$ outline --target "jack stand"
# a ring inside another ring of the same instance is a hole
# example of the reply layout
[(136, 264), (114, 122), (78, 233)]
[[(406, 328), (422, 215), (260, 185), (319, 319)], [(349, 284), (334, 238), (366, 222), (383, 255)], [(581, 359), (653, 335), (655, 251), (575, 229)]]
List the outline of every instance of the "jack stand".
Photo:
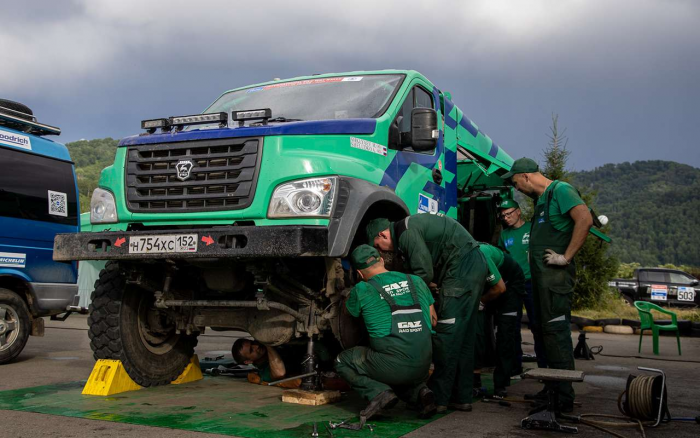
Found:
[(529, 370), (523, 374), (524, 378), (536, 379), (544, 381), (547, 389), (547, 403), (534, 409), (529, 412), (529, 416), (521, 420), (521, 427), (525, 429), (540, 429), (556, 431), (567, 433), (578, 433), (578, 428), (576, 427), (562, 425), (556, 420), (559, 418), (570, 420), (575, 422), (579, 422), (579, 417), (559, 414), (559, 404), (557, 388), (551, 383), (562, 382), (578, 382), (583, 381), (584, 372), (571, 370), (543, 369), (537, 369)]
[(584, 331), (580, 331), (578, 339), (578, 343), (574, 351), (574, 359), (592, 360), (596, 360), (586, 342), (587, 339)]
[(307, 353), (303, 362), (302, 361), (303, 369), (303, 373), (308, 377), (304, 377), (300, 386), (300, 389), (306, 391), (315, 391), (321, 389), (320, 380), (320, 375), (317, 371), (316, 357), (314, 353), (314, 344), (313, 335), (310, 335), (307, 347)]

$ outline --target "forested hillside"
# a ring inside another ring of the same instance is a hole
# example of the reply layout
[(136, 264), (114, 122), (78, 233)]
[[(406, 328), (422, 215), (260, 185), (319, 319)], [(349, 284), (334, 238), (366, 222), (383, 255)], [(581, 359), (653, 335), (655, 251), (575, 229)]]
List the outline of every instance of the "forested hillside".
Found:
[(90, 210), (90, 199), (92, 192), (97, 185), (101, 170), (113, 163), (118, 141), (111, 138), (104, 139), (84, 140), (68, 143), (66, 144), (76, 168), (76, 173), (80, 195), (80, 204), (82, 213)]
[(614, 239), (611, 249), (621, 262), (637, 262), (645, 266), (654, 266), (665, 264), (700, 266), (700, 169), (678, 163), (665, 161), (641, 161), (632, 163), (608, 164), (590, 171), (571, 173), (571, 180), (581, 191), (592, 190), (597, 193), (595, 204), (596, 213), (608, 216), (610, 223), (610, 235)]

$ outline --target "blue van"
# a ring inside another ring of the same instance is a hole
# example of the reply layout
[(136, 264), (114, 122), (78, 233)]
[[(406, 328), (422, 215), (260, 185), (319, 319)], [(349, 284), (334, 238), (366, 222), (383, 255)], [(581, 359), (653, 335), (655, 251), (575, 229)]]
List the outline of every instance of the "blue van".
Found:
[(45, 138), (46, 135), (60, 135), (60, 128), (38, 123), (29, 107), (16, 102), (0, 99), (0, 364), (8, 363), (18, 356), (26, 344), (29, 335), (42, 336), (44, 331), (44, 317), (56, 315), (77, 309), (78, 292), (76, 263), (53, 262), (52, 257), (54, 236), (58, 233), (79, 232), (79, 211), (77, 185), (73, 163), (65, 146)]

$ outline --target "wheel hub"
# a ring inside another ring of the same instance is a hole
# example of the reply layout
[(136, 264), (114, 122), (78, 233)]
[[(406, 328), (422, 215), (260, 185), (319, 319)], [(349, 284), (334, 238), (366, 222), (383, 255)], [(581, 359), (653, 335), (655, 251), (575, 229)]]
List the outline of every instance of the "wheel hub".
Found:
[(0, 351), (8, 350), (17, 338), (19, 331), (19, 317), (15, 310), (12, 307), (0, 304)]
[(175, 325), (170, 322), (167, 316), (161, 310), (151, 306), (147, 300), (142, 300), (139, 306), (139, 316), (138, 321), (139, 331), (139, 335), (144, 346), (153, 353), (158, 354), (164, 354), (170, 351), (177, 342), (179, 337), (175, 330)]

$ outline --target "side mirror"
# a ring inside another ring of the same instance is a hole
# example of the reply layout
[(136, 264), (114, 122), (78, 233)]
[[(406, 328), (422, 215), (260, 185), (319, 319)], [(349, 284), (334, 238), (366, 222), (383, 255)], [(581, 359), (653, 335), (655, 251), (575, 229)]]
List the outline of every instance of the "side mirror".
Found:
[(697, 286), (700, 282), (699, 280), (695, 279), (696, 280), (692, 280), (690, 284), (692, 285), (690, 286)]
[(411, 113), (411, 145), (415, 151), (429, 151), (433, 149), (437, 146), (438, 133), (437, 114), (435, 110), (430, 108), (414, 108)]

